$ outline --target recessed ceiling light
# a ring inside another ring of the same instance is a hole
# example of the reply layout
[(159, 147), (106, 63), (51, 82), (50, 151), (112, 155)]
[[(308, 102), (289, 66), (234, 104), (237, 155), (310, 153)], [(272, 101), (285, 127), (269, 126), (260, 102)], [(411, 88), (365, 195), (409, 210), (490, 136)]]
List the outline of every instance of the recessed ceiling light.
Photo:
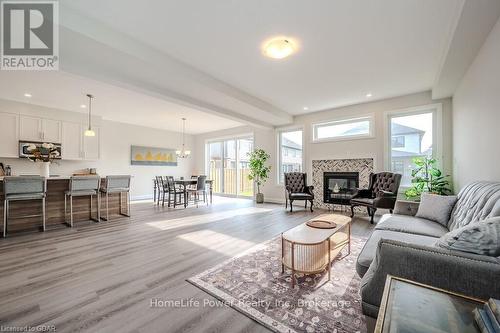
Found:
[(24, 97), (30, 98), (33, 96), (29, 93), (24, 93)]
[(303, 107), (304, 112), (305, 111), (309, 110), (309, 107), (305, 106), (306, 107)]
[(296, 47), (295, 43), (292, 39), (283, 37), (277, 37), (266, 41), (263, 45), (263, 53), (268, 57), (275, 59), (281, 59), (285, 58), (289, 56), (296, 51)]
[(373, 96), (372, 93), (367, 93), (366, 96), (368, 98), (372, 97)]
[(81, 108), (86, 108), (86, 105), (85, 104), (81, 104), (80, 107)]

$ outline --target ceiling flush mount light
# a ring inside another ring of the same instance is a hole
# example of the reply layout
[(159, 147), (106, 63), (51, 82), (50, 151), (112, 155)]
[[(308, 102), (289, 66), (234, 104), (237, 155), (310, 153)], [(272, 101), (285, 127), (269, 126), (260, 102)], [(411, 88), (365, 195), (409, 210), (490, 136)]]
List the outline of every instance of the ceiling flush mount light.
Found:
[(30, 98), (33, 96), (29, 93), (24, 93), (24, 97)]
[(182, 118), (183, 123), (182, 128), (182, 148), (178, 150), (176, 150), (176, 154), (178, 158), (186, 158), (190, 156), (191, 151), (185, 149), (185, 124), (186, 118)]
[(371, 98), (373, 96), (372, 93), (367, 93), (366, 96), (367, 98)]
[(93, 137), (95, 136), (95, 132), (92, 130), (91, 125), (91, 114), (92, 100), (94, 97), (94, 96), (90, 94), (86, 94), (86, 95), (89, 99), (89, 103), (88, 110), (89, 108), (88, 117), (88, 128), (85, 130), (84, 135), (85, 136), (89, 137)]
[(281, 59), (285, 58), (289, 56), (296, 51), (296, 44), (293, 40), (289, 38), (278, 37), (269, 40), (264, 43), (263, 52), (265, 56), (275, 59)]
[(306, 107), (303, 107), (304, 112), (305, 111), (309, 110), (309, 107), (305, 106)]

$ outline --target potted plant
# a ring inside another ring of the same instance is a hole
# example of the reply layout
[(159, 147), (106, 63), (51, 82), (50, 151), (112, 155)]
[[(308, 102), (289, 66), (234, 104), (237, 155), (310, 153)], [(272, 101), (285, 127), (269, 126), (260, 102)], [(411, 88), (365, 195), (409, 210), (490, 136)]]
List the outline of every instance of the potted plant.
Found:
[(249, 164), (250, 172), (248, 176), (248, 180), (253, 180), (257, 186), (256, 203), (264, 203), (264, 195), (260, 191), (260, 186), (264, 184), (267, 180), (269, 176), (269, 172), (271, 171), (271, 167), (266, 165), (267, 161), (271, 156), (262, 149), (257, 149), (252, 152), (248, 154), (249, 158)]
[(43, 143), (38, 146), (34, 144), (30, 144), (25, 148), (29, 151), (31, 155), (27, 158), (32, 161), (40, 164), (40, 176), (45, 177), (50, 177), (50, 168), (49, 170), (50, 163), (60, 156), (60, 153), (56, 147), (51, 143)]
[(408, 199), (418, 199), (423, 192), (427, 192), (442, 195), (449, 195), (451, 192), (449, 179), (449, 175), (443, 175), (441, 170), (436, 166), (437, 160), (433, 158), (423, 157), (417, 157), (412, 160), (416, 167), (412, 171), (412, 187), (406, 190), (405, 194)]

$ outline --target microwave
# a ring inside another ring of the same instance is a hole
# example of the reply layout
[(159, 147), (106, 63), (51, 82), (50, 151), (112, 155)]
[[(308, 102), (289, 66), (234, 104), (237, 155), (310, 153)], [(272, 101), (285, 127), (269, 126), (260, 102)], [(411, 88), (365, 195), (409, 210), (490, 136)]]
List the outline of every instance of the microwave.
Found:
[[(43, 146), (41, 145), (47, 142), (39, 142), (23, 141), (19, 141), (19, 157), (22, 158), (26, 158), (33, 157), (33, 155), (27, 148), (32, 144), (36, 146), (37, 148)], [(61, 159), (61, 144), (59, 143), (52, 143), (59, 153), (59, 156), (54, 159)]]

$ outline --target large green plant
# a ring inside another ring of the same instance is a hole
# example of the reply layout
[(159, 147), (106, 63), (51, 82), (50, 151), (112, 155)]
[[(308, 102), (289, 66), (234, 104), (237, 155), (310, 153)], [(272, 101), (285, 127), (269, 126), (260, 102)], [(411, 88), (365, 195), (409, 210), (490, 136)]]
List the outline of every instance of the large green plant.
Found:
[(433, 158), (423, 157), (418, 157), (413, 159), (415, 167), (412, 171), (412, 187), (406, 190), (405, 194), (407, 198), (419, 198), (423, 192), (427, 192), (442, 195), (447, 195), (451, 193), (450, 187), (449, 176), (447, 175), (443, 175), (441, 170), (436, 166), (437, 160)]
[(249, 158), (249, 164), (250, 172), (248, 176), (248, 180), (253, 180), (257, 186), (257, 192), (260, 193), (260, 186), (264, 184), (267, 180), (269, 178), (269, 174), (271, 170), (271, 166), (267, 166), (266, 163), (271, 156), (262, 149), (257, 149), (252, 152), (248, 153)]

